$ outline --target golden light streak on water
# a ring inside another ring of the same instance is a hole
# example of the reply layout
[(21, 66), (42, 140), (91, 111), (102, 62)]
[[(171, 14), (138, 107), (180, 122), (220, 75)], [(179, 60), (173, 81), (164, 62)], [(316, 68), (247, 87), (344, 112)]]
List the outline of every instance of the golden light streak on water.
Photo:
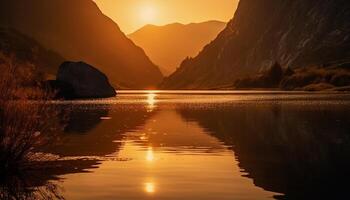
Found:
[(157, 95), (153, 92), (151, 92), (147, 94), (147, 105), (148, 103), (147, 108), (148, 112), (152, 112), (156, 107), (156, 97)]
[(144, 189), (146, 193), (151, 194), (155, 193), (155, 184), (152, 182), (148, 182), (146, 183), (145, 184), (145, 188)]
[(150, 162), (154, 161), (154, 155), (153, 148), (152, 147), (148, 147), (148, 149), (146, 155), (146, 160)]

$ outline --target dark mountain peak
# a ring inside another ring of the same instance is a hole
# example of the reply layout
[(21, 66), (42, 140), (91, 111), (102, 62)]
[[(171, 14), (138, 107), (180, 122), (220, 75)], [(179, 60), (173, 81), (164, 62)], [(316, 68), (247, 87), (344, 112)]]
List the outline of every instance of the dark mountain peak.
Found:
[(0, 1), (0, 12), (1, 14), (0, 25), (12, 27), (33, 38), (47, 48), (55, 50), (69, 60), (82, 60), (97, 67), (103, 72), (109, 76), (111, 82), (116, 85), (122, 85), (133, 88), (142, 88), (154, 86), (161, 81), (162, 75), (157, 66), (155, 66), (145, 54), (143, 50), (126, 37), (115, 22), (103, 14), (92, 0), (76, 0), (72, 1), (62, 0), (12, 0), (10, 1)]
[(234, 17), (216, 39), (204, 48), (200, 54), (189, 62), (184, 62), (177, 71), (164, 81), (163, 87), (168, 88), (211, 88), (232, 84), (237, 78), (257, 73), (268, 68), (277, 60), (283, 67), (298, 68), (313, 65), (323, 65), (327, 63), (342, 63), (350, 60), (350, 1), (344, 0), (333, 1), (325, 0), (288, 0), (284, 1), (276, 0), (261, 1), (257, 0), (245, 0), (240, 2)]

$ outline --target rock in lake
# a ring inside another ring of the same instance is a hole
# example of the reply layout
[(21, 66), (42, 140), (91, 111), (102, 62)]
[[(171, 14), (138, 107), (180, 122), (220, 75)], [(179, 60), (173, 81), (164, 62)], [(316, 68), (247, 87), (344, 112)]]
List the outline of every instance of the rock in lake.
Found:
[(108, 80), (107, 76), (92, 66), (83, 62), (64, 62), (60, 67), (58, 71), (56, 83), (58, 84), (59, 90), (58, 92), (60, 96), (71, 99), (78, 98), (102, 98), (115, 97), (116, 93), (115, 89), (111, 85)]

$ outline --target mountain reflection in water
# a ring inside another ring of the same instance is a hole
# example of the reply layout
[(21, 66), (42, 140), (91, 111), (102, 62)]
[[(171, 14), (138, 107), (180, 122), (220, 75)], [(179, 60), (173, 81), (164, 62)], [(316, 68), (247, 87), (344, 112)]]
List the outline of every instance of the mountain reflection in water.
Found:
[(62, 180), (57, 184), (63, 188), (62, 196), (68, 199), (196, 199), (296, 199), (333, 198), (341, 197), (347, 194), (347, 180), (349, 176), (350, 159), (350, 94), (323, 94), (267, 92), (188, 91), (184, 92), (140, 91), (127, 91), (120, 93), (116, 99), (90, 101), (58, 102), (63, 108), (69, 105), (72, 109), (68, 117), (69, 124), (61, 135), (61, 139), (52, 148), (44, 151), (59, 155), (63, 158), (89, 159), (92, 165), (84, 167), (91, 173), (70, 172), (64, 173), (56, 173), (56, 179)]

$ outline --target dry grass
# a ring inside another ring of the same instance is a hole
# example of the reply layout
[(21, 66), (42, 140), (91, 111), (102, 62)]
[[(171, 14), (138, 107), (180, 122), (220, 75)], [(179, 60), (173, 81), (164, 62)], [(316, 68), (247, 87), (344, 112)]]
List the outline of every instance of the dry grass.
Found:
[(235, 81), (234, 85), (236, 89), (255, 88), (278, 88), (281, 81), (283, 77), (284, 72), (281, 66), (277, 63), (274, 63), (267, 71), (263, 72), (262, 73), (255, 76), (247, 77), (239, 79)]
[[(55, 109), (47, 104), (51, 95), (40, 89), (40, 74), (36, 73), (35, 67), (26, 63), (16, 63), (14, 58), (0, 55), (0, 69), (2, 73), (0, 75), (0, 171), (7, 174), (9, 170), (20, 170), (29, 164), (31, 152), (36, 148), (47, 143), (54, 138), (52, 130), (58, 126), (54, 116), (58, 115)], [(33, 101), (30, 99), (40, 99), (40, 101)]]
[(332, 89), (330, 88), (349, 86), (350, 84), (350, 71), (346, 69), (338, 68), (326, 68), (312, 67), (310, 68), (305, 68), (296, 70), (294, 74), (283, 79), (280, 86), (282, 89), (289, 90), (317, 90)]
[(64, 198), (61, 193), (62, 193), (63, 189), (56, 184), (52, 182), (48, 181), (45, 185), (41, 186), (35, 186), (29, 187), (28, 184), (31, 184), (18, 177), (12, 177), (8, 180), (1, 180), (5, 182), (3, 183), (5, 184), (0, 183), (0, 199), (13, 200), (11, 199), (20, 200), (40, 200), (38, 199), (47, 200), (55, 199), (59, 200), (63, 200)]
[(348, 67), (334, 66), (324, 67), (312, 66), (301, 68), (294, 70), (288, 68), (283, 70), (281, 66), (277, 64), (275, 64), (267, 71), (257, 75), (243, 78), (237, 80), (234, 84), (236, 89), (241, 89), (272, 88), (286, 90), (296, 90), (311, 91), (334, 90), (347, 90), (350, 85), (350, 71)]

